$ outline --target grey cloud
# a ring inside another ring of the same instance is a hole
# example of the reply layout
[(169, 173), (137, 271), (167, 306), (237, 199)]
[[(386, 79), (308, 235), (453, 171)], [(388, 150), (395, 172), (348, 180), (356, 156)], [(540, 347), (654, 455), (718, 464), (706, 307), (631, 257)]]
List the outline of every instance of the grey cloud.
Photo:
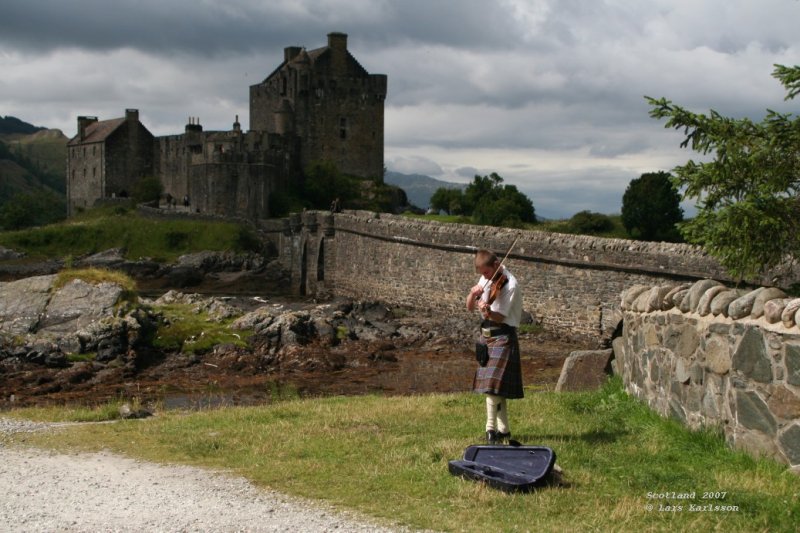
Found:
[(439, 176), (443, 174), (443, 170), (439, 164), (432, 160), (421, 156), (411, 156), (407, 157), (400, 157), (387, 161), (387, 169), (405, 174), (420, 174), (434, 176)]
[(469, 179), (473, 179), (475, 175), (479, 175), (480, 171), (473, 167), (461, 167), (456, 169), (455, 172), (458, 175)]

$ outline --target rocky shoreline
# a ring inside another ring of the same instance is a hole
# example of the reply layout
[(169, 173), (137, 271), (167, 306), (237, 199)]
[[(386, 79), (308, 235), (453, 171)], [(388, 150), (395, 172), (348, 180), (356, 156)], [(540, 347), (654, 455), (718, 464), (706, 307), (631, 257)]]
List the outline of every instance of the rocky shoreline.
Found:
[[(324, 302), (275, 295), (268, 280), (278, 285), (287, 274), (258, 255), (205, 252), (183, 256), (177, 264), (167, 267), (145, 261), (125, 261), (120, 250), (111, 250), (79, 260), (77, 265), (128, 271), (157, 298), (132, 295), (118, 284), (74, 279), (58, 287), (55, 273), (0, 282), (0, 408), (56, 402), (96, 403), (119, 398), (181, 404), (214, 391), (224, 401), (239, 403), (268, 401), (277, 390), (302, 395), (331, 394), (444, 392), (470, 389), (475, 322), (458, 316), (437, 316), (410, 309), (390, 308), (379, 302), (362, 302), (334, 299)], [(174, 320), (163, 310), (176, 305), (221, 326), (242, 342), (222, 342), (201, 350), (185, 350), (196, 338), (185, 338), (179, 348), (157, 349), (155, 337)], [(524, 365), (542, 382), (555, 384), (562, 361), (573, 350), (586, 347), (541, 333), (520, 336), (533, 350)], [(259, 280), (260, 296), (214, 296), (171, 290), (166, 292), (158, 286), (211, 285), (222, 291), (228, 283), (240, 288), (246, 279)]]

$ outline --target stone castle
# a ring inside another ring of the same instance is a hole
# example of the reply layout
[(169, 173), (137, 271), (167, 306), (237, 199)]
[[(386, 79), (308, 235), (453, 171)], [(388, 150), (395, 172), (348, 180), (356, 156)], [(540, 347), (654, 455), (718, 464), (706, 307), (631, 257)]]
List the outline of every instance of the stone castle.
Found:
[(140, 121), (137, 109), (127, 109), (123, 118), (99, 121), (97, 117), (79, 116), (77, 134), (68, 142), (67, 179), (68, 214), (90, 207), (100, 200), (129, 195), (140, 179), (147, 176), (159, 177), (166, 193), (179, 201), (186, 199), (194, 212), (258, 219), (271, 216), (271, 203), (274, 193), (302, 179), (304, 169), (314, 162), (332, 162), (341, 172), (367, 178), (380, 178), (383, 173), (384, 103), (387, 87), (387, 75), (368, 73), (347, 49), (347, 34), (329, 33), (327, 46), (308, 51), (294, 46), (285, 48), (283, 62), (261, 82), (250, 87), (250, 131), (243, 131), (237, 117), (230, 131), (204, 131), (199, 119), (190, 118), (183, 134), (154, 137)]

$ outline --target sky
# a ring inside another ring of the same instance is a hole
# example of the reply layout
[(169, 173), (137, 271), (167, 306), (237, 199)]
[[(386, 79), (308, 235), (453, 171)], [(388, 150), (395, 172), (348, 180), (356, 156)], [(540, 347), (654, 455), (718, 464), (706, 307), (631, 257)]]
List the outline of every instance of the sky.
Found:
[[(75, 135), (77, 115), (96, 115), (102, 120), (124, 116), (125, 108), (138, 108), (142, 122), (154, 135), (181, 134), (190, 116), (199, 118), (205, 130), (228, 130), (238, 114), (243, 128), (249, 128), (249, 86), (263, 80), (282, 62), (284, 46), (303, 46), (310, 50), (326, 45), (328, 32), (348, 33), (348, 49), (369, 72), (389, 75), (385, 108), (385, 165), (389, 170), (463, 183), (494, 171), (531, 198), (539, 216), (562, 219), (584, 209), (609, 214), (620, 212), (622, 195), (631, 180), (646, 172), (667, 171), (699, 155), (679, 147), (683, 135), (650, 117), (644, 96), (665, 97), (696, 112), (717, 111), (725, 115), (761, 120), (767, 109), (796, 113), (797, 101), (784, 101), (785, 91), (771, 75), (775, 64), (800, 65), (800, 0), (132, 0), (0, 0), (0, 113)], [(690, 216), (693, 201), (683, 205)]]

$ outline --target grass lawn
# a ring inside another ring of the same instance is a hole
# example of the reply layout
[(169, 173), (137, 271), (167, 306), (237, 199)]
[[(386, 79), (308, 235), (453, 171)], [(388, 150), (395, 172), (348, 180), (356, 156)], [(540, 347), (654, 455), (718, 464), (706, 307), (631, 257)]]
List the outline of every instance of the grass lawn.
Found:
[(199, 220), (173, 220), (149, 219), (138, 215), (131, 209), (118, 206), (91, 209), (62, 223), (16, 231), (0, 232), (0, 245), (26, 253), (29, 260), (53, 259), (65, 259), (99, 252), (112, 248), (123, 248), (127, 259), (134, 260), (144, 257), (149, 257), (159, 261), (173, 262), (182, 254), (204, 250), (221, 251), (228, 250), (237, 251), (256, 250), (259, 244), (255, 236), (245, 227), (235, 223)]
[[(562, 220), (551, 220), (535, 223), (537, 224), (526, 224), (521, 229), (553, 233), (580, 234), (571, 228), (569, 219)], [(403, 215), (409, 218), (446, 223), (455, 223), (472, 224), (472, 217), (457, 215), (441, 215), (437, 214), (423, 215), (418, 215), (410, 213), (404, 213)], [(624, 227), (621, 219), (621, 215), (617, 214), (613, 214), (608, 216), (614, 226), (610, 230), (597, 233), (595, 236), (610, 238), (631, 239)]]
[[(465, 446), (481, 441), (484, 410), (483, 398), (469, 393), (402, 397), (337, 397), (280, 401), (267, 406), (190, 412), (165, 412), (150, 420), (76, 426), (59, 432), (24, 436), (28, 444), (74, 450), (111, 450), (147, 460), (190, 464), (229, 470), (258, 484), (296, 495), (313, 498), (413, 527), (452, 531), (796, 531), (800, 522), (800, 478), (776, 463), (729, 450), (718, 435), (706, 432), (691, 433), (674, 421), (663, 420), (623, 392), (619, 380), (613, 380), (601, 391), (590, 393), (528, 393), (527, 398), (509, 403), (513, 436), (524, 443), (551, 446), (556, 452), (568, 485), (541, 489), (534, 493), (510, 495), (449, 475), (446, 462), (460, 457)], [(13, 416), (40, 419), (65, 418), (63, 409), (12, 411)], [(691, 511), (688, 505), (730, 505), (733, 511)], [(649, 498), (647, 494), (696, 493), (693, 499)], [(683, 505), (681, 512), (663, 511), (670, 505)], [(712, 498), (702, 498), (705, 492), (718, 493)]]

